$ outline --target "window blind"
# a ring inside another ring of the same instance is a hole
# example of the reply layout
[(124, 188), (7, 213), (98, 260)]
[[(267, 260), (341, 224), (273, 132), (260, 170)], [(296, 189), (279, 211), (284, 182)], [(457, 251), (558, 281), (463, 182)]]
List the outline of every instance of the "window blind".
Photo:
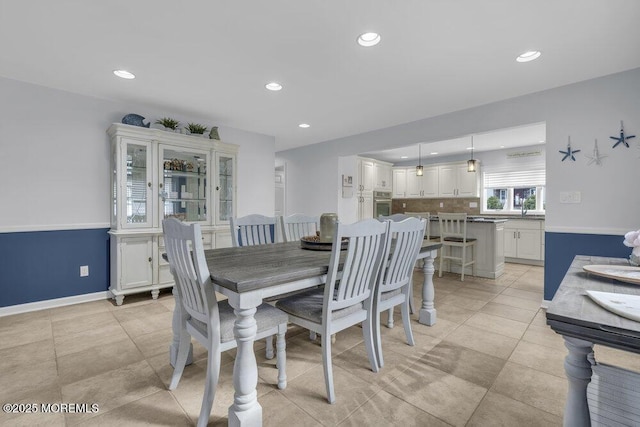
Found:
[(515, 171), (505, 172), (483, 172), (484, 188), (526, 187), (538, 187), (546, 185), (546, 172), (543, 168), (538, 170)]

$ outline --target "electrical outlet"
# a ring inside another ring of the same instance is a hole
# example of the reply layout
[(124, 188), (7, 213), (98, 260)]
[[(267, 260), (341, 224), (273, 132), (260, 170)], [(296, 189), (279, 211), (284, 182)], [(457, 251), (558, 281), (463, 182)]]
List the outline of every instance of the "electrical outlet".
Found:
[(80, 266), (80, 277), (85, 277), (89, 276), (89, 266), (87, 265), (83, 265), (85, 266)]
[(405, 208), (406, 208), (406, 203), (402, 203), (402, 207)]
[(442, 208), (444, 207), (444, 203), (442, 202), (441, 201), (439, 205), (441, 209)]
[(470, 202), (469, 205), (470, 208), (476, 208), (478, 207), (478, 203), (476, 202)]

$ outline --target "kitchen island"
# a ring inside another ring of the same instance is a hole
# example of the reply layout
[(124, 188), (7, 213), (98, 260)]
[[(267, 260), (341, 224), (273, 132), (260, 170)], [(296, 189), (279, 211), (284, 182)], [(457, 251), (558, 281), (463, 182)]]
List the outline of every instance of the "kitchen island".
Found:
[[(470, 216), (467, 220), (467, 234), (468, 238), (475, 238), (477, 242), (474, 249), (476, 261), (476, 269), (475, 276), (495, 279), (499, 277), (503, 274), (505, 261), (504, 250), (504, 229), (507, 219), (502, 219)], [(430, 223), (430, 233), (431, 239), (439, 238), (439, 222), (437, 216), (432, 216)], [(457, 273), (461, 273), (460, 264), (444, 262), (443, 271)], [(460, 257), (461, 248), (452, 248), (453, 253)], [(469, 265), (465, 270), (465, 275), (472, 275), (472, 269)], [(439, 261), (436, 260), (435, 266), (439, 268)], [(470, 256), (470, 250), (466, 253)]]

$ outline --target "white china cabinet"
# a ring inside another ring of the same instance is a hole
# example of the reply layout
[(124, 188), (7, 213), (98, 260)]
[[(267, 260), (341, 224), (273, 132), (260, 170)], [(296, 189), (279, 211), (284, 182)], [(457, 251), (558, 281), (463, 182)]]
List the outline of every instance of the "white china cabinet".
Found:
[(161, 130), (145, 128), (115, 123), (107, 131), (111, 141), (112, 162), (111, 191), (112, 202), (110, 240), (110, 290), (118, 305), (122, 304), (125, 295), (149, 291), (156, 299), (160, 289), (173, 286), (173, 280), (168, 264), (161, 256), (165, 252), (162, 234), (162, 219), (174, 217), (186, 222), (201, 224), (205, 249), (231, 246), (229, 218), (235, 214), (236, 194), (236, 172), (237, 146), (195, 136), (177, 134)]

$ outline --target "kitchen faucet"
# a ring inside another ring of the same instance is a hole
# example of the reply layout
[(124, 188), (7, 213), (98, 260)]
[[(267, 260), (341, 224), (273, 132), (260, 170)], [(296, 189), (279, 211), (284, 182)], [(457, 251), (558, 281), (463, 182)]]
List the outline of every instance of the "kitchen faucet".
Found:
[(521, 215), (523, 218), (526, 214), (527, 212), (527, 208), (526, 210), (525, 207), (524, 201), (521, 205)]

